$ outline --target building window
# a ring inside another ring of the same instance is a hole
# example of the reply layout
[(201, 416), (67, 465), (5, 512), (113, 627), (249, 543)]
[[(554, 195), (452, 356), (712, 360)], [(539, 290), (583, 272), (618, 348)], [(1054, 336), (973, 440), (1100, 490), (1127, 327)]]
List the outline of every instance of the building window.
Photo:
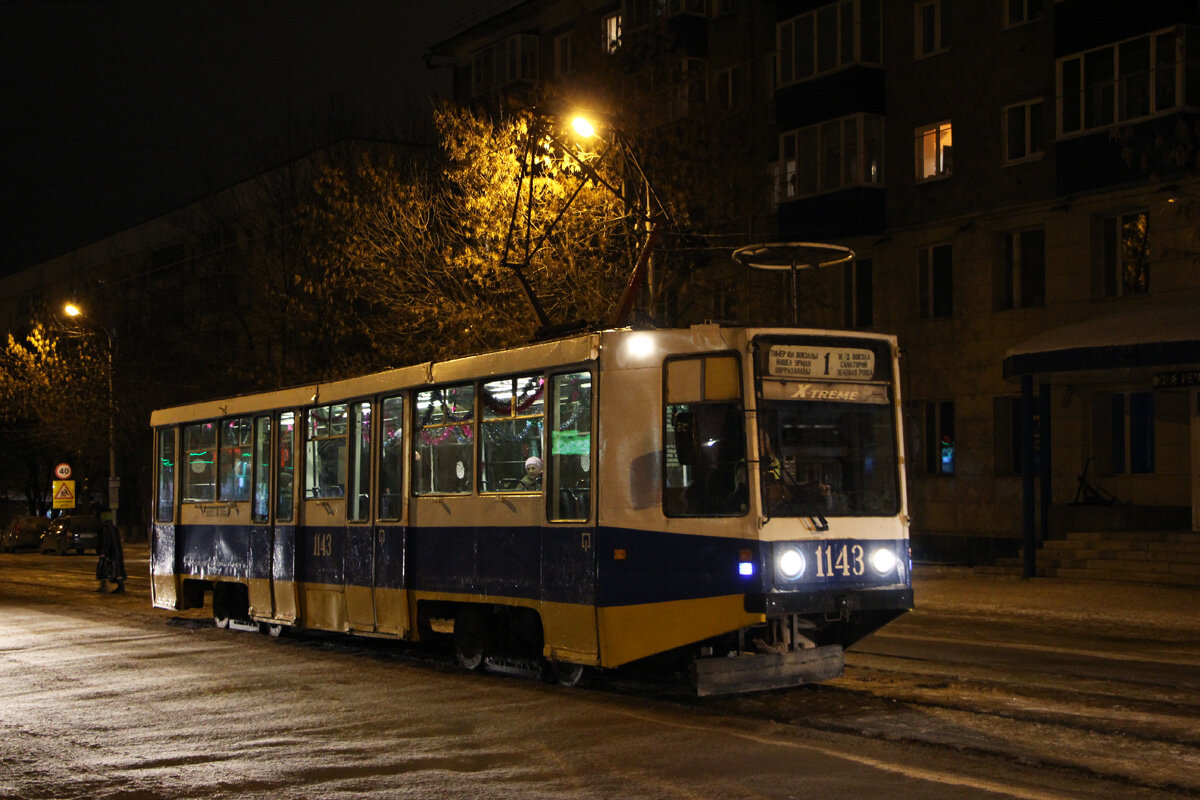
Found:
[(854, 64), (880, 64), (882, 59), (882, 27), (881, 0), (843, 0), (781, 22), (776, 27), (778, 56), (777, 63), (778, 86), (803, 81)]
[(746, 69), (744, 65), (736, 65), (732, 67), (714, 72), (712, 80), (712, 88), (709, 99), (712, 107), (718, 110), (730, 111), (743, 107), (745, 94)]
[(914, 54), (917, 59), (941, 52), (946, 49), (946, 38), (943, 23), (943, 0), (926, 0), (917, 4), (914, 9)]
[(843, 279), (843, 303), (845, 327), (855, 328), (868, 327), (873, 324), (873, 260), (869, 258), (860, 258), (844, 266)]
[(602, 31), (602, 46), (605, 53), (614, 53), (621, 47), (622, 26), (622, 18), (620, 13), (613, 13), (604, 16), (601, 21)]
[(1179, 55), (1186, 50), (1184, 29), (1167, 29), (1070, 56), (1057, 61), (1059, 103), (1058, 130), (1060, 134), (1075, 133), (1142, 118), (1179, 107), (1183, 102), (1181, 88), (1188, 70), (1194, 72), (1198, 55), (1189, 52), (1186, 65)]
[(710, 7), (709, 11), (711, 17), (715, 18), (732, 14), (736, 10), (735, 5), (735, 0), (710, 0)]
[(916, 161), (916, 173), (919, 181), (948, 177), (952, 174), (953, 158), (952, 126), (949, 121), (939, 123), (918, 128), (915, 133)]
[(880, 116), (859, 114), (787, 132), (780, 136), (780, 161), (776, 164), (776, 202), (856, 186), (882, 185), (883, 124)]
[(1099, 264), (1101, 296), (1106, 297), (1118, 297), (1134, 294), (1141, 294), (1149, 291), (1149, 267), (1148, 212), (1142, 211), (1102, 218), (1099, 224), (1100, 231)]
[(1113, 475), (1140, 474), (1151, 474), (1155, 471), (1154, 397), (1152, 392), (1125, 392), (1103, 393), (1093, 395), (1093, 446), (1097, 455), (1096, 463), (1102, 472)]
[(666, 15), (670, 17), (686, 15), (706, 17), (705, 0), (667, 0), (666, 7)]
[(1022, 438), (1024, 421), (1021, 411), (1021, 399), (1017, 397), (996, 397), (993, 403), (994, 463), (994, 473), (999, 476), (1022, 474)]
[(476, 51), (472, 56), (471, 85), (472, 96), (479, 95), (520, 80), (535, 81), (538, 77), (538, 39), (536, 35), (521, 34), (512, 36)]
[(924, 463), (925, 473), (932, 475), (954, 475), (956, 471), (956, 449), (954, 401), (928, 401), (923, 404), (924, 429), (923, 434)]
[(1034, 20), (1041, 16), (1045, 2), (1045, 0), (1007, 0), (1005, 12), (1005, 27), (1014, 26)]
[(938, 245), (919, 249), (918, 257), (919, 274), (918, 278), (920, 313), (922, 319), (946, 317), (953, 315), (953, 288), (952, 245)]
[(1005, 163), (1012, 163), (1039, 157), (1043, 154), (1043, 99), (1038, 99), (1007, 106), (1002, 110), (1004, 151)]
[(554, 40), (554, 67), (556, 78), (569, 74), (573, 68), (573, 35), (570, 31), (556, 36)]
[(691, 58), (681, 58), (670, 63), (665, 77), (666, 97), (663, 98), (669, 119), (678, 119), (704, 108), (707, 104), (707, 74), (706, 63), (703, 59)]
[(997, 274), (997, 285), (996, 310), (1004, 310), (1018, 308), (1041, 307), (1045, 305), (1045, 231), (1041, 228), (1008, 232), (1000, 234), (1000, 250)]

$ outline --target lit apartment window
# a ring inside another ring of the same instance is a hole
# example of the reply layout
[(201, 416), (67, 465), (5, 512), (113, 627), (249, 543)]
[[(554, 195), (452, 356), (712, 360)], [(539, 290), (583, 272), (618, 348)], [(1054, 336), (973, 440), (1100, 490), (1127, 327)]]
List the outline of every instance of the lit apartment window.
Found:
[(880, 64), (882, 44), (881, 0), (843, 0), (781, 22), (776, 27), (778, 56), (777, 61), (778, 86), (810, 79), (852, 64)]
[(781, 201), (854, 186), (877, 185), (883, 182), (883, 134), (882, 117), (859, 114), (787, 132), (780, 136), (780, 159), (777, 163), (776, 201)]
[(1149, 242), (1148, 235), (1149, 219), (1147, 211), (1140, 211), (1102, 218), (1099, 222), (1099, 266), (1101, 293), (1104, 297), (1116, 297), (1149, 292)]
[(917, 128), (915, 134), (916, 156), (916, 176), (919, 181), (947, 177), (952, 174), (953, 161), (952, 156), (952, 127), (949, 121)]
[(562, 76), (571, 72), (573, 68), (573, 36), (571, 32), (566, 32), (555, 37), (554, 44), (555, 76)]
[(1000, 235), (1000, 255), (997, 273), (997, 289), (996, 310), (1045, 306), (1045, 231), (1041, 228), (1027, 230), (1006, 232)]
[(1179, 56), (1184, 49), (1184, 29), (1168, 29), (1069, 56), (1059, 60), (1057, 65), (1059, 102), (1058, 132), (1066, 134), (1109, 126), (1115, 123), (1138, 119), (1173, 109), (1182, 104), (1184, 77), (1187, 73)]
[(1034, 20), (1041, 16), (1046, 0), (1006, 0), (1005, 11), (1005, 26), (1013, 26)]
[(925, 319), (947, 317), (953, 315), (953, 261), (951, 245), (938, 245), (918, 249), (918, 285), (920, 318)]
[(851, 328), (870, 327), (873, 323), (873, 260), (869, 258), (859, 258), (844, 266), (843, 279), (843, 306), (845, 327)]
[(943, 0), (925, 0), (916, 4), (914, 8), (914, 56), (919, 58), (931, 55), (942, 51), (946, 49), (943, 24)]
[(1011, 163), (1038, 157), (1043, 154), (1043, 99), (1038, 99), (1007, 106), (1002, 110), (1004, 150), (1005, 163)]
[(602, 28), (602, 44), (604, 52), (612, 53), (619, 49), (621, 45), (622, 25), (622, 18), (620, 13), (612, 13), (603, 17), (601, 22)]

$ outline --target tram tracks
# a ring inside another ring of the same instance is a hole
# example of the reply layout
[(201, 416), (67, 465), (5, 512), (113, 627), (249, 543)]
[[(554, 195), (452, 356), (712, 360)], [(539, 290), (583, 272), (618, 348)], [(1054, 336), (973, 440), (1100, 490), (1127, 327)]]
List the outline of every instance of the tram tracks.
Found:
[(1072, 769), (1093, 777), (1150, 789), (1164, 789), (1200, 798), (1200, 694), (1188, 688), (1164, 692), (1161, 677), (1149, 668), (1143, 681), (1135, 672), (1120, 679), (1080, 678), (1067, 669), (1054, 675), (1037, 666), (1027, 669), (977, 662), (965, 663), (858, 652), (850, 655), (845, 676), (815, 689), (806, 699), (802, 690), (777, 698), (742, 699), (743, 711), (760, 713), (784, 723), (1006, 757), (1017, 763)]

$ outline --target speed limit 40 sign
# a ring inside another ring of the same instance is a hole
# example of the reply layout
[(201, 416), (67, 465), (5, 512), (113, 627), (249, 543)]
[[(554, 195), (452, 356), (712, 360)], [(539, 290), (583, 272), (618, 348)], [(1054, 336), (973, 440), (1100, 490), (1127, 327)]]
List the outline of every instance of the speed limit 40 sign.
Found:
[(72, 474), (72, 469), (70, 465), (66, 463), (61, 463), (55, 466), (54, 473), (55, 477), (60, 480), (66, 480), (70, 478)]

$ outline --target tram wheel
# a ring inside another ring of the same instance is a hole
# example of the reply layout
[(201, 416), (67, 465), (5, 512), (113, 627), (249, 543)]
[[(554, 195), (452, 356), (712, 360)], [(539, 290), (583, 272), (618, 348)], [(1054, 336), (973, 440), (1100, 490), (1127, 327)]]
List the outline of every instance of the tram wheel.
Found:
[(548, 682), (553, 682), (565, 687), (581, 687), (587, 685), (591, 676), (591, 670), (585, 665), (552, 660), (548, 662), (548, 672), (547, 676)]
[(482, 620), (478, 611), (467, 608), (460, 611), (455, 617), (453, 634), (455, 655), (460, 665), (470, 671), (479, 671), (484, 665), (486, 639)]
[(230, 620), (230, 616), (224, 616), (214, 615), (213, 619), (215, 627), (224, 629), (229, 627)]
[(260, 631), (273, 638), (277, 638), (281, 636), (285, 627), (282, 623), (259, 623)]

